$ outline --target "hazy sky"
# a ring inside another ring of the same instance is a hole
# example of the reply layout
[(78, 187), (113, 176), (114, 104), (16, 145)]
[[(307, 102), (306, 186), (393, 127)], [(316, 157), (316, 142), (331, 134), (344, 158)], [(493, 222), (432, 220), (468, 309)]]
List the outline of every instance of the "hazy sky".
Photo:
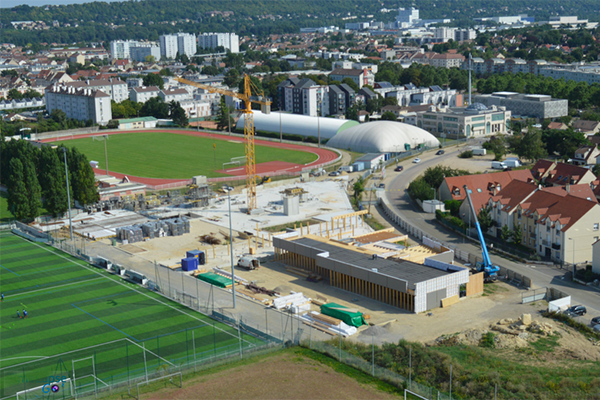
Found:
[[(98, 0), (0, 0), (0, 8), (11, 8), (18, 5), (26, 4), (32, 6), (54, 5), (77, 4), (93, 2)], [(122, 1), (124, 0), (101, 0), (107, 2)]]

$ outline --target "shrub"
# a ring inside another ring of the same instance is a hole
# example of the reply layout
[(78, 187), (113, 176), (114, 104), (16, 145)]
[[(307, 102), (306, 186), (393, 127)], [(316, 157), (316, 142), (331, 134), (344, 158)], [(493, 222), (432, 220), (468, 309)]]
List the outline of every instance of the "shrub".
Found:
[(467, 150), (460, 153), (459, 153), (458, 157), (461, 158), (472, 158), (473, 156), (473, 151), (471, 150)]
[(454, 216), (458, 216), (459, 214), (459, 210), (462, 203), (460, 200), (448, 200), (444, 201), (447, 212), (448, 211)]
[(495, 334), (491, 332), (487, 332), (489, 333), (484, 334), (481, 339), (480, 344), (481, 347), (490, 348), (495, 348)]

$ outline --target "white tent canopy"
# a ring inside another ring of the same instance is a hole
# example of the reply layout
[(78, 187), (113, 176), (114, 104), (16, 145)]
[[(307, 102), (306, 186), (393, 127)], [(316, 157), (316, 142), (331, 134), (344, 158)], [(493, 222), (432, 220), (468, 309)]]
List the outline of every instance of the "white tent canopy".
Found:
[(415, 148), (419, 145), (424, 145), (430, 147), (437, 147), (440, 143), (438, 139), (428, 132), (415, 126), (403, 123), (390, 121), (374, 121), (351, 127), (336, 134), (332, 139), (328, 141), (327, 145), (331, 147), (363, 153), (378, 153), (401, 152), (405, 151), (405, 145), (409, 144), (411, 149)]
[[(320, 132), (321, 139), (330, 139), (339, 132), (353, 126), (358, 125), (358, 122), (352, 120), (328, 118), (324, 117), (312, 117), (303, 115), (274, 112), (267, 114), (257, 111), (253, 112), (255, 131), (274, 132), (279, 133), (281, 128), (281, 132), (285, 134), (293, 134), (307, 136), (318, 137)], [(236, 125), (237, 129), (243, 129), (245, 121), (245, 116), (243, 113)]]

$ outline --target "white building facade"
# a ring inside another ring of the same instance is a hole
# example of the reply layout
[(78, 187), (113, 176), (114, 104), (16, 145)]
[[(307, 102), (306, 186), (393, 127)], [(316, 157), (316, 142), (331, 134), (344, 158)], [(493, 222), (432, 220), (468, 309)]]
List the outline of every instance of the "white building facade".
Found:
[(233, 33), (204, 33), (198, 36), (198, 43), (199, 47), (204, 48), (215, 48), (221, 46), (233, 53), (239, 53), (239, 38), (237, 34)]
[(54, 85), (47, 89), (45, 94), (46, 102), (46, 110), (50, 115), (55, 109), (62, 110), (68, 118), (85, 121), (91, 120), (96, 124), (105, 125), (112, 119), (111, 104), (110, 96), (101, 91), (88, 88), (77, 88), (64, 85)]
[(138, 41), (130, 41), (116, 40), (110, 42), (111, 58), (114, 59), (130, 59), (130, 51), (131, 47), (134, 47), (138, 45)]
[(161, 35), (159, 38), (161, 57), (166, 58), (174, 59), (177, 55), (178, 49), (178, 41), (176, 35)]
[(160, 47), (155, 45), (147, 44), (139, 44), (136, 46), (130, 48), (130, 57), (133, 61), (140, 62), (145, 62), (147, 56), (153, 56), (155, 61), (160, 61), (161, 55)]

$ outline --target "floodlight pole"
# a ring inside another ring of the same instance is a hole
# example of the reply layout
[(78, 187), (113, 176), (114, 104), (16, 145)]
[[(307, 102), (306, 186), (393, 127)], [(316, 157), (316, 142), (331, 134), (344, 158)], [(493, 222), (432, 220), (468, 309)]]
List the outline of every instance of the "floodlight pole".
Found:
[(73, 240), (73, 230), (72, 226), (71, 209), (70, 199), (69, 182), (68, 171), (66, 153), (66, 149), (67, 148), (63, 147), (63, 151), (65, 167), (66, 183), (67, 192), (68, 200), (68, 212), (69, 218), (70, 236), (70, 240)]
[(320, 121), (318, 113), (317, 115), (318, 131), (318, 146), (320, 149), (321, 145), (321, 141), (320, 128)]
[(236, 307), (235, 281), (234, 261), (233, 256), (233, 251), (232, 228), (232, 222), (231, 203), (230, 192), (233, 188), (228, 186), (226, 190), (228, 195), (229, 217), (229, 222), (230, 244), (230, 259), (231, 263), (232, 283), (233, 309), (237, 308)]
[(106, 172), (107, 176), (109, 175), (108, 162), (107, 151), (107, 147), (108, 135), (106, 134), (104, 135), (105, 151), (105, 160)]

